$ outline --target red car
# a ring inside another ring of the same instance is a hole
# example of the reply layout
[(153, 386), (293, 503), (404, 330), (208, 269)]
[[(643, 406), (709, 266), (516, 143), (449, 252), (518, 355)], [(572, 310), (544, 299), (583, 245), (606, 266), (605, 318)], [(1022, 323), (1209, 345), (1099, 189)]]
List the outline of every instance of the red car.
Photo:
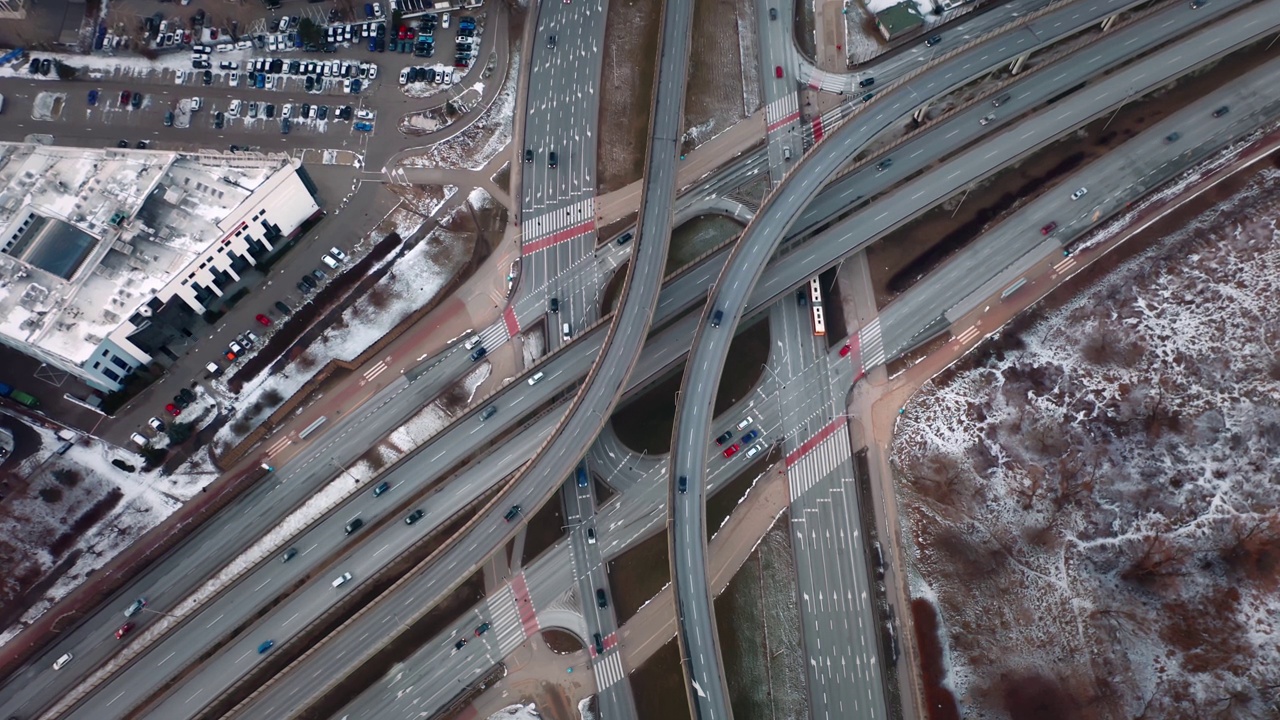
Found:
[(1050, 222), (1041, 228), (1041, 233), (1046, 236), (1053, 232), (1057, 227), (1057, 222)]
[(130, 99), (131, 95), (130, 91), (126, 90), (121, 92), (120, 99), (120, 105), (124, 106), (129, 104)]
[(225, 352), (225, 357), (230, 361), (234, 362), (238, 357), (234, 351), (229, 350)]
[(841, 349), (839, 354), (842, 358), (848, 356), (851, 351), (851, 345), (846, 343)]
[(262, 314), (258, 314), (255, 319), (263, 326), (270, 326), (272, 322), (270, 318)]
[(136, 624), (133, 622), (128, 622), (120, 627), (116, 632), (114, 636), (118, 639), (121, 639), (135, 628)]
[(171, 403), (165, 406), (165, 410), (173, 417), (177, 417), (182, 413), (181, 409)]
[(730, 458), (737, 453), (740, 448), (740, 443), (735, 443), (723, 451), (723, 456), (726, 458)]
[(776, 66), (775, 69), (775, 73), (777, 78), (782, 78), (783, 76), (783, 70), (780, 66)]

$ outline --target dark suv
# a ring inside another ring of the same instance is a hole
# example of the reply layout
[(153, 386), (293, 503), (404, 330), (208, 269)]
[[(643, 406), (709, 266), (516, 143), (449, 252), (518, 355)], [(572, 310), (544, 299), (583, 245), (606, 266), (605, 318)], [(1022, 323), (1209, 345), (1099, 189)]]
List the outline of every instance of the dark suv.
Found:
[(344, 529), (344, 534), (349, 535), (361, 528), (364, 524), (362, 519), (358, 518), (355, 518), (348, 522)]

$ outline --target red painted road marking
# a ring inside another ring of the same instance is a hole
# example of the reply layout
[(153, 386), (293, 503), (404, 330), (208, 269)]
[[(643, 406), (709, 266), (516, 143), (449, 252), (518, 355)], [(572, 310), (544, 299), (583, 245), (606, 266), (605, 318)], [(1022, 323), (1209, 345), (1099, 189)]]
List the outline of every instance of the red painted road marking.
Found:
[(767, 126), (767, 132), (772, 132), (777, 129), (796, 120), (801, 115), (797, 110)]
[(812, 121), (812, 127), (814, 139), (815, 142), (820, 141), (824, 135), (824, 130), (821, 116), (817, 116)]
[(815, 447), (820, 444), (832, 434), (835, 432), (843, 418), (837, 418), (831, 422), (793, 451), (786, 458), (786, 466), (789, 468)]
[(510, 337), (515, 337), (520, 331), (520, 327), (519, 322), (512, 305), (508, 305), (503, 313), (503, 318)]
[(814, 73), (808, 81), (808, 84), (811, 89), (821, 89), (821, 81), (818, 75)]
[[(605, 649), (605, 653), (608, 652), (620, 644), (616, 631), (604, 637), (602, 643)], [(595, 658), (604, 654), (604, 653), (597, 653), (594, 643), (589, 644), (589, 653), (590, 657)]]
[(535, 610), (532, 605), (525, 579), (523, 572), (513, 578), (510, 585), (516, 600), (516, 604), (526, 638), (531, 637), (537, 633), (540, 627)]
[(522, 253), (526, 256), (568, 240), (592, 232), (595, 228), (595, 223), (592, 219), (552, 234), (541, 239), (525, 243), (522, 248)]

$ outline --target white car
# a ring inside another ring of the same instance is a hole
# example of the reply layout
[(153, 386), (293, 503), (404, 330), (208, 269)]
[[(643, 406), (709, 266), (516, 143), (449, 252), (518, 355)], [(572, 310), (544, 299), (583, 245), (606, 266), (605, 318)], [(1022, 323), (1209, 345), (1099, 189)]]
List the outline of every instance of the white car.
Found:
[(754, 420), (751, 416), (747, 416), (736, 425), (736, 430), (741, 431), (747, 428), (752, 424), (753, 424)]
[(1082, 187), (1072, 193), (1071, 198), (1073, 201), (1078, 199), (1084, 196), (1087, 192), (1087, 187)]
[(187, 78), (187, 71), (182, 69), (176, 70), (175, 83), (179, 85), (184, 84)]
[(234, 86), (239, 84), (239, 73), (234, 71), (229, 74), (228, 80), (229, 84)]
[(352, 82), (351, 78), (343, 78), (343, 92), (348, 93), (352, 93)]
[(56, 660), (53, 665), (53, 670), (59, 670), (73, 659), (73, 655), (70, 653), (65, 653)]
[(441, 15), (440, 19), (440, 23), (441, 27), (446, 28), (450, 28), (450, 15), (447, 11)]
[(362, 109), (357, 110), (355, 114), (357, 119), (364, 120), (373, 120), (375, 116), (374, 112), (370, 110), (362, 108)]
[(202, 99), (199, 97), (192, 97), (190, 103), (190, 108), (192, 112), (200, 110), (202, 106)]
[[(130, 440), (141, 448), (147, 448), (149, 442), (146, 437), (138, 433), (132, 433), (130, 436)], [(59, 667), (55, 665), (55, 670)]]
[(286, 119), (291, 117), (293, 107), (291, 103), (287, 103), (283, 105), (281, 117)]
[(230, 103), (227, 113), (232, 117), (238, 117), (241, 110), (242, 101), (238, 99), (233, 99)]
[(377, 77), (378, 69), (376, 64), (368, 64), (368, 72), (367, 79), (372, 80)]
[(747, 459), (753, 458), (759, 454), (763, 449), (763, 443), (758, 443), (754, 445), (746, 451), (745, 455)]
[(399, 84), (406, 85), (408, 81), (409, 72), (409, 68), (405, 68), (401, 70), (399, 77)]
[(163, 422), (157, 417), (151, 417), (147, 422), (148, 426), (155, 432), (164, 432), (165, 426)]
[(352, 575), (350, 572), (346, 572), (336, 578), (331, 584), (333, 588), (337, 588), (341, 586), (352, 579)]
[(383, 18), (383, 10), (381, 4), (377, 2), (373, 3), (374, 14), (376, 18)]
[(245, 49), (252, 49), (252, 43), (248, 40), (240, 40), (235, 45), (236, 49), (244, 50)]
[(348, 256), (341, 250), (336, 247), (331, 247), (330, 252), (331, 255), (341, 262), (345, 262)]
[(275, 81), (276, 79), (274, 75), (267, 75), (265, 83), (265, 89), (271, 90), (275, 88)]

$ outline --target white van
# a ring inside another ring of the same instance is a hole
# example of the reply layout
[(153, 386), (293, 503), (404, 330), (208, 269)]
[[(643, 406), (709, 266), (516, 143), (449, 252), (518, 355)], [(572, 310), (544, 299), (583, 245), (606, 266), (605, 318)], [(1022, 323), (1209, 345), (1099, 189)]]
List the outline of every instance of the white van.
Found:
[(70, 653), (65, 653), (55, 661), (52, 667), (55, 670), (59, 670), (73, 659), (73, 655)]
[(352, 579), (352, 575), (350, 572), (346, 572), (336, 578), (331, 584), (333, 588), (337, 588), (341, 586)]
[(562, 339), (566, 341), (570, 340), (572, 337), (572, 329), (570, 323), (562, 323)]
[(540, 371), (528, 379), (528, 385), (532, 386), (537, 384), (539, 382), (545, 377), (545, 373)]

